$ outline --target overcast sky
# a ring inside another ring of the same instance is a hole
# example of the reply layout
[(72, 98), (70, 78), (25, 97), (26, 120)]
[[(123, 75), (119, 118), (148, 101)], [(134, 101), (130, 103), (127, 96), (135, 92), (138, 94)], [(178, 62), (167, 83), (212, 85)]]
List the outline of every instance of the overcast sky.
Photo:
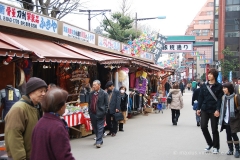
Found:
[[(156, 31), (158, 31), (164, 35), (184, 35), (188, 25), (189, 25), (199, 11), (203, 6), (207, 0), (127, 0), (131, 4), (130, 13), (134, 18), (137, 11), (138, 18), (148, 18), (162, 16), (166, 16), (166, 19), (156, 19), (152, 20), (138, 21), (138, 26), (143, 25), (149, 26)], [(94, 10), (111, 9), (113, 13), (114, 11), (120, 11), (120, 5), (122, 0), (81, 0), (82, 5), (83, 5), (82, 9), (89, 10), (87, 9)], [(79, 27), (84, 29), (88, 29), (88, 16), (79, 14), (69, 14), (61, 20), (75, 25)], [(91, 23), (91, 28), (94, 29), (97, 27), (104, 18), (102, 14), (92, 18)], [(0, 0), (4, 2), (13, 4), (13, 0)], [(106, 17), (110, 18), (110, 13), (106, 13)]]
[[(184, 35), (187, 27), (191, 22), (203, 6), (207, 0), (128, 0), (131, 4), (131, 13), (133, 17), (137, 11), (138, 18), (147, 18), (161, 16), (166, 16), (166, 19), (158, 19), (142, 21), (138, 21), (138, 25), (147, 25), (165, 35)], [(94, 10), (107, 9), (111, 9), (113, 13), (115, 11), (120, 11), (120, 5), (121, 0), (83, 0), (84, 4), (83, 5), (87, 7), (86, 9)], [(67, 22), (73, 23), (81, 28), (88, 29), (88, 15), (69, 15), (62, 19)], [(91, 19), (91, 28), (93, 29), (97, 27), (104, 17), (105, 16), (99, 15)], [(110, 17), (108, 12), (107, 17)]]

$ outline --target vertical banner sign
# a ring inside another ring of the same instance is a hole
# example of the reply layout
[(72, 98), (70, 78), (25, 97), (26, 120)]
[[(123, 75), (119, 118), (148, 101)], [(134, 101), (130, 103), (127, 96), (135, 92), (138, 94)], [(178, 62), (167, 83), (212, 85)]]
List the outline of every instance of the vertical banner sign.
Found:
[(220, 71), (218, 74), (217, 82), (218, 81), (220, 83), (222, 83), (222, 75)]
[(161, 54), (164, 47), (165, 43), (167, 39), (168, 38), (162, 35), (163, 34), (159, 34), (158, 33), (157, 38), (155, 41), (155, 48), (154, 46), (151, 52), (154, 54), (154, 60), (157, 65), (157, 62)]
[(232, 82), (232, 71), (230, 71), (229, 74), (229, 82)]

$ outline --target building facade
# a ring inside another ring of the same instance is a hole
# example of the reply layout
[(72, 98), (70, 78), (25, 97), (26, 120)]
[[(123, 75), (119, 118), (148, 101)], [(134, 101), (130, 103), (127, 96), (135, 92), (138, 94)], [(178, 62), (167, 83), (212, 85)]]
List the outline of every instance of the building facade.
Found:
[[(213, 45), (212, 45), (207, 42), (213, 42), (214, 40), (214, 18), (213, 14), (214, 8), (214, 0), (206, 0), (206, 2), (204, 5), (195, 17), (191, 23), (188, 27), (185, 33), (185, 35), (194, 35), (196, 38), (196, 43), (198, 43), (199, 44), (194, 46), (194, 53), (185, 53), (185, 62), (182, 62), (188, 64), (192, 63), (194, 67), (194, 73), (192, 77), (192, 79), (199, 79), (203, 76), (206, 71), (206, 66), (212, 64), (214, 58), (213, 57)], [(191, 75), (186, 75), (189, 76)]]
[[(214, 28), (215, 32), (214, 33), (214, 47), (215, 51), (214, 52), (215, 56), (214, 58), (219, 61), (225, 58), (222, 52), (226, 47), (230, 48), (231, 52), (233, 52), (235, 56), (235, 58), (239, 59), (239, 42), (240, 44), (239, 38), (240, 8), (240, 0), (215, 0), (214, 3), (215, 4), (214, 11), (215, 9), (214, 19), (215, 23)], [(237, 78), (240, 76), (240, 72), (239, 68), (232, 72), (233, 79)]]

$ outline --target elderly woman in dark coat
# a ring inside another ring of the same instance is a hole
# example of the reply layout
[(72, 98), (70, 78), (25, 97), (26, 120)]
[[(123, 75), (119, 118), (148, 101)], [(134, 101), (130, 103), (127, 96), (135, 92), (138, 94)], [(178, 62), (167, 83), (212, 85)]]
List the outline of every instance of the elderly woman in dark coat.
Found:
[(68, 96), (68, 92), (58, 88), (54, 88), (47, 92), (47, 93), (43, 99), (42, 104), (42, 109), (44, 113), (43, 117), (39, 120), (33, 131), (32, 138), (32, 145), (31, 160), (75, 160), (71, 152), (70, 144), (69, 140), (68, 129), (67, 123), (61, 117), (65, 112), (66, 104), (65, 104)]
[(239, 109), (238, 111), (234, 102), (235, 93), (234, 92), (234, 88), (232, 84), (230, 83), (227, 83), (223, 84), (223, 90), (224, 94), (222, 98), (222, 104), (221, 106), (219, 124), (221, 125), (221, 129), (220, 131), (226, 130), (227, 140), (229, 150), (227, 153), (227, 155), (233, 155), (233, 143), (235, 146), (235, 155), (234, 153), (235, 158), (239, 158), (239, 139), (237, 135), (237, 132), (240, 132), (240, 116)]

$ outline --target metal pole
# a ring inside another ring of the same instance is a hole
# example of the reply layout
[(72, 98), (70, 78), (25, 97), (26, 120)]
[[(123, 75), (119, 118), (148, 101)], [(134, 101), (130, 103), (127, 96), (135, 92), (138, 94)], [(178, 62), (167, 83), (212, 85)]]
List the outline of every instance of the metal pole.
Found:
[(192, 80), (194, 80), (194, 60), (193, 58), (192, 69)]
[(89, 9), (88, 11), (88, 29), (90, 32), (91, 28), (91, 19), (90, 15), (91, 11)]
[(137, 13), (136, 11), (135, 20), (135, 25), (136, 35), (136, 39), (137, 37)]

